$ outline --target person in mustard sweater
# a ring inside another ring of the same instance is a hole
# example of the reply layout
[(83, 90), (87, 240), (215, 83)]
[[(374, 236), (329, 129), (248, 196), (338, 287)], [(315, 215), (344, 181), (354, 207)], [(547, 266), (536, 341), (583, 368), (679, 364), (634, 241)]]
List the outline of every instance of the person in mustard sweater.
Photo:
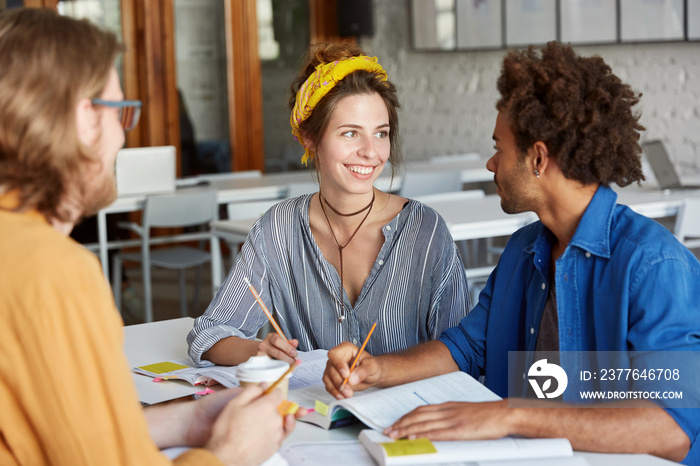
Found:
[(113, 34), (102, 31), (86, 21), (73, 20), (47, 10), (16, 9), (0, 15), (0, 435), (0, 465), (54, 465), (165, 464), (170, 461), (158, 449), (178, 445), (193, 447), (174, 461), (178, 464), (259, 464), (274, 453), (294, 426), (294, 416), (281, 417), (276, 410), (283, 397), (280, 390), (264, 396), (260, 387), (222, 391), (193, 402), (175, 403), (141, 409), (122, 349), (122, 322), (95, 256), (67, 236), (75, 222), (111, 203), (116, 197), (114, 166), (117, 151), (124, 144), (124, 132), (137, 124), (140, 102), (125, 101), (113, 63), (121, 48)]

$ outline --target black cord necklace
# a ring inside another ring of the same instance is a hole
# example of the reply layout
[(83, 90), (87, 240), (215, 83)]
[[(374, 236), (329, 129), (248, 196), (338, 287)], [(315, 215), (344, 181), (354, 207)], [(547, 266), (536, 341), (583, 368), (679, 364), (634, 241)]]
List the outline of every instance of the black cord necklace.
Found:
[[(373, 188), (372, 199), (368, 205), (357, 211), (352, 213), (346, 214), (340, 212), (328, 203), (319, 190), (319, 196), (321, 208), (335, 242), (338, 248), (340, 261), (340, 299), (339, 303), (341, 311), (340, 313), (339, 322), (342, 323), (345, 319), (345, 311), (343, 299), (344, 294), (343, 279), (343, 250), (351, 241), (367, 219), (372, 209), (375, 198), (375, 192)], [(325, 209), (324, 204), (328, 206), (335, 214), (345, 217), (351, 217), (367, 211), (364, 217), (345, 244), (341, 246), (338, 241)]]

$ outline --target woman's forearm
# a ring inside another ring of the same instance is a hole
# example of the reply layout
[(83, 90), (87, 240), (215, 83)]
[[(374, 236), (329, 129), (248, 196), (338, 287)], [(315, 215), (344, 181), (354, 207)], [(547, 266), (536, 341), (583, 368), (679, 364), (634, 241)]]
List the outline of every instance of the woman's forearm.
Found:
[(203, 354), (202, 358), (210, 361), (218, 365), (237, 365), (246, 361), (252, 356), (256, 355), (261, 341), (245, 339), (233, 336), (220, 340), (207, 351)]

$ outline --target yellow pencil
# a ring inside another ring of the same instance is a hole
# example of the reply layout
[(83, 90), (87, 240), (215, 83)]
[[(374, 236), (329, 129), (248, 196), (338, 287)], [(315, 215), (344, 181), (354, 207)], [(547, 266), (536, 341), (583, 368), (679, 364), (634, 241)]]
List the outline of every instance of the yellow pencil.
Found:
[(352, 371), (356, 365), (369, 339), (377, 325), (376, 321), (372, 327), (365, 339), (354, 360), (350, 368), (350, 372), (341, 385), (340, 390), (344, 388), (348, 381), (350, 375)]
[(290, 366), (288, 370), (279, 378), (262, 393), (266, 395), (271, 393), (281, 381), (295, 369), (297, 365), (301, 363), (301, 361), (300, 360), (296, 360), (294, 364), (290, 364)]
[(256, 300), (261, 307), (264, 312), (278, 334), (288, 343), (290, 342), (283, 333), (270, 312), (251, 283), (247, 277), (242, 278), (246, 284)]

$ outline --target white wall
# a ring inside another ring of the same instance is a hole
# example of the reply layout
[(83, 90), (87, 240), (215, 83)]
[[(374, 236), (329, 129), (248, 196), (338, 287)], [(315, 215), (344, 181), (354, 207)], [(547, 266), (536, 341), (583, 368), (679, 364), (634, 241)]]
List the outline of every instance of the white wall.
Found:
[[(495, 105), (498, 95), (495, 85), (504, 51), (489, 51), (428, 53), (412, 51), (409, 33), (409, 1), (374, 1), (375, 31), (374, 37), (361, 39), (360, 44), (369, 54), (377, 56), (398, 88), (403, 110), (399, 117), (405, 160), (423, 159), (431, 155), (460, 153), (476, 151), (489, 156), (492, 151), (492, 133), (496, 114)], [(642, 138), (664, 138), (675, 163), (684, 173), (700, 171), (700, 42), (682, 43), (590, 46), (576, 48), (583, 55), (597, 54), (604, 58), (618, 76), (644, 94), (638, 107), (642, 114), (641, 122), (647, 129)]]

